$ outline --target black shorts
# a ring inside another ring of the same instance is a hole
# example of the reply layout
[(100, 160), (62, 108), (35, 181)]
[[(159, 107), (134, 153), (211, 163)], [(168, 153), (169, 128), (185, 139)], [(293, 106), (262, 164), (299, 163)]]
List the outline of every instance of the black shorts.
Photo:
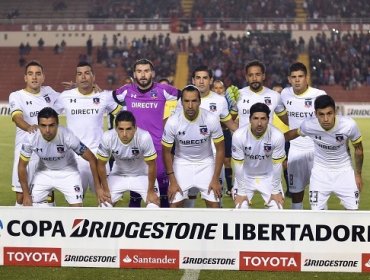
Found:
[(227, 158), (231, 158), (232, 154), (231, 148), (232, 144), (232, 135), (230, 130), (228, 129), (224, 130), (223, 131), (225, 147), (225, 157)]

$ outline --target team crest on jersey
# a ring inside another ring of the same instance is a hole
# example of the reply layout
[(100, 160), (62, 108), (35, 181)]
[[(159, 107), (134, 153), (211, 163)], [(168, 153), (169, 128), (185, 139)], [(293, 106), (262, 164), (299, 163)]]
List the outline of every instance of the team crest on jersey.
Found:
[(57, 145), (57, 152), (59, 153), (63, 153), (64, 151), (64, 146), (62, 145)]
[(264, 143), (264, 149), (265, 153), (267, 153), (271, 152), (272, 148), (271, 144), (267, 143)]
[(151, 90), (150, 95), (152, 99), (157, 99), (158, 97), (158, 95), (156, 91), (152, 91)]
[(270, 97), (265, 97), (264, 100), (266, 105), (269, 105), (267, 106), (271, 105), (272, 102)]
[(73, 187), (76, 193), (77, 191), (78, 193), (82, 190), (81, 189), (79, 185), (76, 185)]
[(100, 102), (100, 98), (99, 98), (95, 97), (97, 98), (93, 98), (93, 103), (95, 104), (99, 104)]
[(132, 155), (135, 156), (139, 155), (139, 149), (137, 147), (133, 147), (132, 150)]
[(209, 106), (210, 111), (213, 112), (217, 111), (217, 108), (216, 103), (210, 103)]
[(344, 139), (344, 138), (343, 134), (335, 134), (336, 141), (338, 142), (342, 142)]
[(310, 97), (309, 99), (305, 99), (304, 104), (304, 105), (306, 108), (310, 108), (312, 105), (312, 100)]
[(51, 101), (50, 97), (47, 95), (46, 96), (45, 94), (44, 99), (47, 103), (50, 103)]
[(203, 135), (207, 135), (208, 133), (208, 129), (206, 125), (201, 125), (200, 127), (199, 125), (200, 131), (200, 133)]

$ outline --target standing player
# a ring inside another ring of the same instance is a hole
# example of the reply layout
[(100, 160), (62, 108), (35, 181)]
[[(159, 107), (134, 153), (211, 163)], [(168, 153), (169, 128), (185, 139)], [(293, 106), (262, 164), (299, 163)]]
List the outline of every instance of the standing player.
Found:
[(249, 124), (250, 109), (252, 105), (259, 102), (264, 103), (269, 107), (271, 111), (271, 115), (268, 117), (271, 123), (273, 119), (272, 113), (275, 112), (278, 117), (284, 122), (282, 123), (288, 124), (288, 119), (286, 113), (285, 108), (281, 100), (280, 94), (262, 85), (265, 79), (265, 65), (259, 61), (255, 60), (248, 63), (245, 68), (246, 74), (246, 78), (248, 82), (249, 86), (246, 87), (239, 90), (239, 95), (235, 101), (236, 102), (233, 106), (231, 113), (234, 114), (238, 114), (239, 118), (239, 127)]
[[(97, 192), (101, 205), (115, 205), (125, 191), (134, 191), (140, 194), (148, 207), (159, 207), (159, 196), (158, 189), (155, 185), (156, 179), (156, 162), (155, 160), (157, 156), (151, 136), (148, 132), (136, 127), (136, 122), (132, 113), (128, 111), (122, 111), (115, 117), (115, 130), (111, 130), (104, 133), (97, 153), (98, 161), (98, 170), (101, 181), (101, 187)], [(111, 155), (115, 158), (115, 163), (108, 179), (105, 166)]]
[[(231, 149), (232, 135), (230, 129), (228, 128), (223, 124), (222, 124), (225, 146), (225, 156), (223, 164), (224, 166), (224, 175), (226, 183), (227, 189), (226, 194), (231, 196), (232, 194), (232, 173), (231, 158), (232, 154), (231, 153)], [(212, 86), (212, 90), (221, 96), (225, 96), (225, 89), (226, 91), (224, 84), (221, 80), (214, 80)], [(230, 109), (229, 106), (228, 109)]]
[[(53, 106), (59, 94), (50, 87), (42, 85), (45, 80), (45, 76), (43, 66), (37, 61), (31, 61), (26, 65), (24, 79), (26, 85), (25, 89), (19, 90), (11, 93), (9, 97), (9, 101), (12, 119), (16, 125), (16, 133), (14, 155), (14, 160), (12, 178), (12, 183), (13, 189), (16, 193), (16, 206), (21, 206), (23, 199), (22, 188), (21, 188), (18, 177), (18, 164), (21, 146), (24, 141), (24, 138), (30, 133), (34, 133), (37, 129), (37, 116), (39, 111), (43, 108), (49, 106)], [(28, 166), (28, 171), (29, 179), (32, 178), (38, 159), (35, 154), (31, 159)], [(47, 198), (52, 205), (53, 203), (53, 196)]]
[[(168, 196), (171, 203), (171, 207), (183, 207), (184, 201), (187, 197), (189, 189), (193, 187), (199, 189), (207, 207), (216, 208), (220, 207), (220, 201), (222, 190), (219, 180), (221, 170), (224, 156), (224, 144), (222, 131), (218, 117), (204, 109), (200, 108), (201, 98), (199, 89), (193, 85), (189, 85), (182, 90), (181, 99), (183, 110), (177, 112), (169, 118), (165, 126), (162, 140), (164, 161), (170, 182), (168, 192)], [(171, 150), (174, 143), (176, 143), (175, 156), (171, 155)], [(215, 146), (216, 152), (214, 157), (212, 149), (212, 140)]]
[[(288, 112), (289, 124), (289, 129), (294, 129), (299, 128), (303, 121), (310, 118), (315, 117), (314, 109), (313, 105), (316, 97), (327, 94), (323, 91), (315, 88), (309, 87), (308, 82), (307, 67), (298, 61), (290, 66), (288, 79), (291, 86), (284, 89), (281, 94), (282, 101), (285, 105)], [(289, 190), (292, 196), (292, 209), (303, 209), (303, 205), (304, 189), (309, 183), (310, 176), (313, 163), (313, 157), (314, 145), (312, 140), (308, 137), (299, 137), (290, 142), (290, 147), (288, 159), (288, 178)]]
[[(95, 76), (91, 65), (86, 62), (81, 62), (77, 65), (76, 74), (76, 88), (62, 92), (56, 102), (55, 107), (58, 112), (64, 111), (66, 115), (67, 127), (95, 154), (103, 134), (104, 116), (108, 113), (116, 114), (121, 110), (121, 106), (117, 105), (112, 96), (111, 92), (104, 91), (98, 92), (94, 92)], [(88, 187), (94, 192), (94, 184), (92, 175), (88, 163), (80, 157), (76, 156), (77, 161), (81, 177), (84, 194)]]
[[(167, 100), (177, 100), (178, 93), (177, 89), (169, 85), (152, 82), (155, 76), (154, 69), (152, 62), (146, 59), (141, 59), (136, 61), (133, 67), (135, 83), (123, 86), (113, 92), (113, 96), (118, 103), (125, 102), (126, 108), (134, 114), (137, 126), (149, 132), (153, 140), (154, 145), (158, 155), (156, 162), (157, 166), (157, 177), (161, 198), (161, 207), (168, 207), (167, 191), (168, 187), (168, 178), (166, 175), (162, 157), (162, 152), (161, 139), (163, 132), (164, 123), (163, 119), (165, 104)], [(135, 198), (130, 200), (130, 207), (140, 207), (140, 195), (139, 199)]]
[(234, 187), (234, 201), (237, 208), (249, 208), (249, 204), (253, 197), (255, 192), (260, 192), (265, 202), (265, 206), (271, 209), (281, 209), (284, 201), (281, 179), (282, 163), (285, 159), (285, 149), (284, 151), (285, 140), (283, 134), (276, 128), (269, 123), (270, 108), (264, 103), (256, 103), (250, 107), (250, 124), (239, 128), (234, 134), (232, 140), (232, 155), (234, 162), (236, 184)]
[[(20, 154), (18, 169), (20, 183), (23, 191), (23, 206), (46, 206), (45, 200), (50, 192), (54, 189), (56, 189), (63, 193), (70, 206), (82, 206), (83, 194), (80, 177), (74, 155), (75, 153), (81, 156), (84, 160), (88, 161), (94, 180), (95, 187), (99, 187), (100, 182), (98, 176), (95, 157), (92, 153), (70, 130), (59, 126), (58, 116), (55, 110), (49, 107), (45, 107), (38, 113), (38, 124), (39, 130), (32, 134), (29, 134), (24, 140)], [(40, 157), (33, 179), (29, 185), (27, 171), (27, 165), (33, 153), (36, 153)]]
[[(311, 209), (316, 210), (326, 210), (329, 197), (333, 193), (341, 200), (341, 204), (348, 210), (357, 210), (359, 206), (359, 193), (363, 187), (362, 177), (363, 155), (362, 137), (357, 125), (352, 118), (336, 115), (336, 108), (334, 100), (329, 95), (321, 95), (315, 99), (314, 105), (316, 118), (308, 119), (302, 122), (300, 128), (291, 130), (285, 134), (288, 141), (300, 135), (310, 137), (314, 143), (314, 158), (313, 167), (311, 172), (309, 192)], [(354, 156), (355, 170), (353, 169), (351, 157), (348, 144), (349, 140), (354, 148)]]

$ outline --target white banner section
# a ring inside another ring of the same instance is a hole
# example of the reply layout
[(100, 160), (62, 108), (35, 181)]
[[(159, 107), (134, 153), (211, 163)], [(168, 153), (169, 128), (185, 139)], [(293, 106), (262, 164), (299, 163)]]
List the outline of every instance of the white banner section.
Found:
[(337, 112), (342, 115), (347, 116), (354, 118), (370, 118), (370, 103), (338, 103), (337, 106)]
[(138, 268), (191, 269), (249, 270), (284, 271), (329, 271), (352, 272), (370, 272), (370, 211), (282, 211), (219, 209), (142, 209), (116, 208), (52, 208), (48, 209), (28, 208), (0, 207), (0, 264), (12, 266), (52, 266)]

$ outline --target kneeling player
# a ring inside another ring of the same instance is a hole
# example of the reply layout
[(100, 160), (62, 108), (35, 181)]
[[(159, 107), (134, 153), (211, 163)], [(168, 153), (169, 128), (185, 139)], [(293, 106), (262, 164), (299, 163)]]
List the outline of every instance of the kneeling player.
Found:
[[(101, 206), (104, 207), (115, 205), (122, 196), (125, 191), (133, 191), (141, 195), (142, 199), (146, 202), (147, 207), (155, 208), (159, 208), (159, 194), (158, 189), (155, 185), (156, 181), (156, 160), (157, 154), (150, 134), (146, 131), (136, 127), (136, 120), (132, 113), (128, 111), (122, 111), (116, 116), (115, 123), (116, 129), (105, 132), (102, 139), (97, 152), (98, 162), (98, 172), (102, 183), (101, 187), (97, 189), (97, 195)], [(106, 167), (105, 166), (111, 155), (114, 157), (115, 161), (111, 172), (107, 180)]]
[(234, 191), (233, 195), (236, 208), (249, 208), (249, 204), (255, 192), (260, 192), (265, 202), (265, 206), (271, 209), (281, 209), (284, 202), (281, 180), (282, 163), (285, 159), (285, 149), (284, 151), (285, 142), (283, 134), (276, 128), (269, 124), (270, 109), (265, 103), (255, 103), (250, 109), (250, 124), (240, 128), (233, 134), (232, 143), (232, 157), (234, 162), (235, 178)]
[[(93, 175), (95, 186), (99, 186), (99, 179), (96, 166), (96, 159), (92, 152), (70, 131), (63, 127), (59, 126), (58, 114), (51, 107), (46, 107), (41, 110), (38, 115), (38, 126), (39, 130), (28, 136), (22, 146), (18, 168), (19, 179), (23, 192), (23, 206), (48, 206), (47, 201), (47, 197), (51, 190), (56, 189), (63, 193), (70, 206), (82, 206), (83, 194), (80, 177), (74, 152), (89, 162), (91, 171)], [(27, 176), (27, 165), (32, 153), (36, 153), (39, 157), (39, 162), (29, 188)]]

